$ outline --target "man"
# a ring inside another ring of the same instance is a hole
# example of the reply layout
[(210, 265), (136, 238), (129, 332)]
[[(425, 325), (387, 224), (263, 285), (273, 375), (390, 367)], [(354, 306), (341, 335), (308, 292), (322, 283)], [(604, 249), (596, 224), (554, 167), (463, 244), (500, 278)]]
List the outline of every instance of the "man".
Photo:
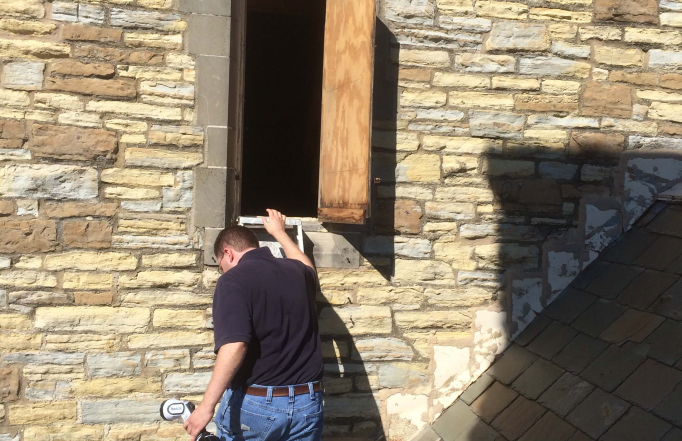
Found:
[(213, 305), (215, 350), (217, 356), (212, 376), (201, 404), (183, 425), (193, 441), (214, 415), (216, 405), (221, 402), (215, 420), (220, 440), (243, 440), (274, 441), (295, 440), (320, 441), (323, 423), (321, 378), (323, 373), (321, 347), (314, 303), (317, 279), (312, 263), (285, 232), (286, 217), (277, 211), (268, 209), (268, 218), (263, 218), (265, 229), (281, 244), (287, 259), (274, 258), (267, 247), (260, 248), (256, 235), (248, 228), (235, 226), (224, 229), (217, 238), (214, 249), (222, 274), (216, 286)]

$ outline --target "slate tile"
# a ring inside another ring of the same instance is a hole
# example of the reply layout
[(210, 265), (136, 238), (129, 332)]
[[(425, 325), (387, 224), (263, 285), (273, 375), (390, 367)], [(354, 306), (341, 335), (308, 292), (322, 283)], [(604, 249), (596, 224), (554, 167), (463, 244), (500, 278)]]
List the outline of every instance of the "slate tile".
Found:
[(473, 401), (481, 395), (495, 380), (488, 373), (484, 373), (460, 395), (459, 399), (470, 405)]
[(651, 333), (655, 331), (666, 319), (663, 317), (658, 315), (654, 315), (654, 317), (648, 324), (635, 334), (629, 338), (630, 341), (640, 343), (647, 339)]
[(576, 432), (575, 428), (551, 412), (546, 412), (544, 416), (531, 427), (520, 439), (520, 441), (567, 441)]
[(650, 313), (639, 311), (635, 309), (629, 309), (608, 328), (601, 334), (599, 338), (605, 341), (616, 344), (627, 340), (647, 326), (656, 316)]
[(662, 440), (663, 441), (682, 441), (682, 429), (677, 428), (673, 428)]
[(649, 231), (652, 231), (660, 234), (675, 235), (679, 233), (682, 229), (682, 212), (680, 212), (679, 208), (674, 205), (670, 205), (665, 209), (645, 228)]
[(518, 345), (525, 347), (535, 339), (539, 333), (543, 331), (548, 325), (552, 323), (552, 320), (548, 318), (543, 315), (539, 315), (541, 316), (536, 317), (526, 329), (520, 333), (514, 341)]
[(588, 286), (586, 290), (587, 292), (606, 299), (615, 299), (644, 269), (639, 267), (623, 265), (614, 263)]
[(510, 384), (526, 369), (537, 359), (537, 356), (531, 353), (526, 349), (518, 345), (514, 344), (505, 351), (500, 359), (495, 362), (487, 371), (489, 375), (506, 384)]
[(585, 290), (591, 283), (611, 266), (611, 263), (605, 262), (600, 259), (592, 263), (579, 274), (570, 285), (572, 287), (576, 289)]
[(596, 302), (582, 314), (572, 323), (572, 327), (591, 336), (596, 338), (627, 310), (625, 307), (608, 300), (601, 299)]
[(567, 441), (594, 441), (590, 437), (583, 433), (579, 431), (574, 432), (576, 433)]
[(671, 366), (682, 358), (682, 324), (673, 320), (667, 320), (662, 324), (644, 341), (650, 345), (648, 355), (652, 358)]
[(542, 359), (538, 359), (524, 372), (514, 382), (511, 387), (530, 399), (536, 399), (560, 377), (565, 371), (552, 363)]
[(638, 405), (647, 410), (653, 410), (665, 397), (669, 395), (682, 380), (682, 373), (676, 369), (666, 366), (653, 360), (647, 360), (644, 364), (637, 369), (614, 393), (618, 396), (626, 400)]
[(674, 273), (679, 275), (682, 274), (682, 256), (680, 256), (674, 261), (666, 268), (666, 272)]
[(609, 345), (604, 341), (590, 337), (585, 334), (580, 333), (552, 360), (555, 364), (573, 373), (578, 374), (591, 362), (599, 356)]
[(629, 265), (633, 263), (659, 236), (654, 233), (648, 232), (644, 230), (635, 230), (625, 235), (614, 244), (606, 249), (600, 256), (600, 260), (602, 259), (607, 261)]
[(549, 389), (542, 394), (538, 400), (539, 403), (563, 417), (565, 416), (594, 390), (594, 386), (578, 377), (569, 373), (564, 373)]
[(492, 423), (493, 427), (508, 440), (513, 441), (517, 439), (527, 431), (546, 411), (542, 406), (519, 395), (516, 400), (499, 415)]
[(617, 301), (640, 310), (645, 310), (651, 306), (655, 301), (679, 279), (678, 275), (651, 270), (646, 270), (631, 282), (618, 297)]
[(654, 413), (668, 421), (673, 423), (678, 426), (682, 426), (682, 385), (678, 385), (672, 393), (662, 400), (662, 402), (654, 409)]
[(410, 441), (442, 441), (439, 435), (435, 432), (431, 426), (426, 426), (410, 439)]
[(516, 399), (518, 393), (499, 382), (496, 382), (491, 386), (478, 398), (474, 402), (471, 406), (472, 410), (483, 420), (488, 423), (492, 422), (497, 415)]
[[(440, 418), (437, 419), (432, 426), (434, 430), (443, 441), (461, 441), (464, 439), (475, 439), (478, 441), (495, 441), (499, 435), (496, 432), (477, 417), (466, 404), (461, 401), (456, 401), (453, 406), (447, 409)], [(468, 436), (475, 434), (476, 438)]]
[(584, 379), (610, 392), (617, 388), (625, 379), (633, 373), (644, 360), (643, 356), (632, 351), (614, 346), (611, 346), (592, 362), (580, 375)]
[(651, 245), (635, 260), (634, 265), (657, 270), (662, 271), (666, 270), (682, 253), (682, 239), (668, 236), (661, 236)]
[(600, 438), (600, 441), (659, 441), (663, 435), (667, 433), (672, 427), (671, 425), (657, 417), (635, 406), (633, 406), (627, 413)]
[(569, 287), (563, 292), (561, 296), (557, 299), (544, 310), (544, 314), (553, 319), (561, 322), (565, 324), (569, 324), (573, 321), (596, 301), (597, 297), (574, 288)]
[(606, 431), (627, 411), (630, 406), (628, 403), (610, 394), (599, 389), (596, 389), (568, 415), (567, 420), (576, 427), (595, 439), (599, 438)]
[(528, 346), (528, 350), (545, 358), (550, 360), (568, 344), (578, 333), (570, 327), (555, 321), (539, 334)]
[(674, 284), (654, 302), (650, 310), (665, 317), (677, 320), (682, 320), (682, 278)]

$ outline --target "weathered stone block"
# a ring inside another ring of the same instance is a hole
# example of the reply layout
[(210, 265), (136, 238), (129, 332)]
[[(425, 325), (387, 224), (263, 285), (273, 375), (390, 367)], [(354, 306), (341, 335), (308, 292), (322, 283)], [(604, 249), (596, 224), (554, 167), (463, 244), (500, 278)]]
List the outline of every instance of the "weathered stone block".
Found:
[(571, 138), (569, 149), (570, 156), (585, 156), (608, 157), (617, 157), (623, 152), (625, 139), (624, 135), (616, 134), (586, 133), (574, 133)]
[(166, 13), (147, 11), (125, 10), (124, 9), (112, 8), (110, 14), (111, 25), (117, 27), (143, 29), (152, 29), (166, 31), (182, 31), (186, 29), (187, 23), (183, 21), (180, 14)]
[(399, 64), (409, 66), (432, 67), (445, 68), (450, 67), (451, 63), (449, 55), (447, 51), (437, 51), (417, 50), (401, 49), (399, 55)]
[(184, 331), (141, 334), (133, 334), (128, 337), (128, 347), (132, 349), (165, 348), (195, 346), (208, 346), (213, 345), (213, 332), (201, 332), (196, 330), (194, 331)]
[(469, 329), (472, 323), (472, 319), (466, 315), (458, 311), (443, 311), (413, 312), (395, 312), (395, 320), (398, 327), (405, 329), (425, 329), (429, 328), (444, 329)]
[(99, 79), (93, 78), (47, 78), (45, 84), (45, 90), (54, 90), (70, 92), (89, 95), (112, 97), (135, 97), (137, 93), (134, 81), (124, 79), (122, 80)]
[(640, 49), (628, 48), (622, 48), (602, 46), (596, 46), (594, 58), (597, 62), (605, 64), (620, 66), (642, 66), (644, 54)]
[(136, 377), (138, 378), (99, 378), (87, 380), (76, 380), (72, 383), (71, 390), (74, 396), (78, 398), (90, 396), (94, 397), (103, 398), (126, 396), (137, 393), (158, 394), (161, 392), (161, 382), (157, 379)]
[(63, 27), (62, 32), (62, 36), (64, 40), (88, 41), (109, 42), (116, 42), (121, 41), (122, 31), (118, 29), (103, 28), (97, 27), (90, 27), (79, 25), (74, 25), (68, 24)]
[(0, 403), (15, 401), (18, 399), (19, 391), (19, 373), (18, 369), (10, 368), (0, 369)]
[(33, 60), (41, 60), (51, 58), (68, 58), (70, 55), (70, 45), (66, 44), (55, 43), (32, 40), (14, 40), (0, 39), (0, 55), (4, 58), (21, 58)]
[(542, 24), (507, 22), (497, 22), (493, 26), (489, 37), (485, 44), (487, 50), (520, 51), (545, 51), (550, 49), (550, 40), (548, 31), (546, 26)]
[(415, 154), (409, 156), (398, 164), (396, 168), (396, 182), (439, 182), (441, 173), (440, 166), (440, 157), (437, 155), (421, 154)]
[(64, 401), (62, 402), (25, 404), (20, 404), (9, 406), (9, 423), (13, 425), (44, 424), (50, 424), (64, 422), (76, 422), (77, 412), (77, 402), (73, 401)]
[(173, 34), (169, 35), (165, 34), (128, 32), (124, 34), (124, 41), (127, 46), (136, 47), (144, 47), (168, 49), (181, 49), (183, 42), (182, 34)]
[(522, 20), (527, 18), (528, 14), (528, 6), (524, 4), (519, 3), (495, 1), (477, 1), (475, 7), (476, 15), (478, 16)]
[(535, 163), (530, 161), (520, 161), (497, 159), (488, 159), (483, 162), (482, 173), (492, 176), (532, 176), (535, 172)]
[(402, 340), (391, 338), (378, 338), (372, 339), (357, 340), (354, 346), (354, 350), (351, 354), (352, 360), (372, 361), (411, 360), (414, 356), (412, 349)]
[(501, 113), (478, 111), (470, 111), (470, 131), (473, 136), (487, 137), (492, 138), (521, 139), (523, 136), (522, 131), (526, 116), (507, 113)]
[(590, 23), (592, 20), (592, 13), (588, 11), (571, 11), (564, 9), (542, 8), (531, 8), (529, 16), (530, 20), (554, 20), (571, 22), (576, 23)]
[(0, 196), (31, 198), (70, 199), (87, 199), (96, 197), (98, 193), (97, 171), (93, 168), (64, 165), (29, 164), (25, 165), (12, 164), (0, 169)]
[(447, 220), (461, 220), (474, 218), (475, 213), (475, 205), (471, 203), (459, 203), (437, 202), (428, 202), (425, 204), (426, 216), (429, 218)]
[(665, 120), (677, 122), (682, 122), (682, 105), (670, 104), (663, 103), (657, 102), (653, 102), (647, 115), (652, 119)]
[(190, 363), (190, 354), (188, 349), (179, 349), (175, 350), (155, 351), (147, 351), (145, 355), (145, 367), (156, 368), (163, 370), (182, 369), (189, 369)]
[(152, 323), (154, 327), (169, 327), (193, 329), (200, 329), (206, 327), (207, 320), (202, 310), (185, 310), (163, 309), (157, 309), (154, 311)]
[(519, 66), (519, 73), (527, 75), (546, 76), (568, 76), (580, 78), (586, 78), (590, 75), (591, 67), (590, 63), (553, 57), (537, 57), (535, 58), (521, 58)]
[(19, 287), (34, 287), (53, 288), (57, 286), (57, 280), (55, 275), (49, 273), (32, 271), (19, 271), (15, 270), (1, 273), (0, 276), (0, 285), (5, 285)]
[(88, 424), (121, 423), (125, 423), (138, 422), (143, 423), (160, 421), (161, 419), (159, 412), (160, 400), (107, 400), (105, 401), (82, 401), (81, 404), (83, 423)]
[(56, 246), (56, 227), (54, 221), (30, 220), (24, 221), (0, 221), (0, 252), (5, 253), (14, 253), (18, 252), (25, 253), (52, 251)]
[(439, 261), (432, 261), (424, 260), (416, 261), (397, 259), (395, 263), (394, 279), (415, 282), (450, 283), (454, 280), (452, 268), (446, 263)]
[(44, 265), (47, 270), (57, 271), (67, 269), (75, 269), (89, 271), (95, 271), (99, 270), (110, 271), (130, 271), (136, 269), (138, 261), (136, 257), (128, 253), (112, 252), (100, 252), (78, 251), (66, 253), (49, 255), (45, 257)]
[(36, 309), (35, 328), (53, 331), (79, 331), (116, 332), (120, 333), (137, 332), (145, 330), (150, 318), (150, 311), (145, 308), (123, 308), (83, 306), (79, 307), (44, 307)]
[(42, 89), (43, 79), (43, 74), (45, 67), (45, 63), (39, 62), (13, 62), (5, 65), (3, 72), (4, 80), (4, 86), (9, 89), (30, 90), (38, 90)]
[(211, 372), (199, 372), (197, 373), (172, 373), (167, 376), (164, 382), (163, 388), (165, 393), (174, 394), (201, 394), (205, 391), (212, 374)]
[(33, 140), (29, 147), (33, 154), (40, 157), (47, 157), (61, 159), (92, 160), (98, 157), (112, 157), (117, 146), (116, 133), (108, 131), (49, 125), (33, 125)]
[(203, 162), (203, 155), (198, 152), (183, 152), (144, 148), (126, 148), (125, 155), (126, 164), (135, 166), (167, 168), (181, 169), (190, 168)]
[(49, 217), (63, 218), (70, 217), (97, 216), (112, 216), (116, 211), (118, 204), (114, 203), (87, 203), (69, 202), (61, 203), (47, 202), (42, 207)]
[(658, 19), (658, 2), (655, 0), (595, 0), (594, 9), (595, 7), (595, 18), (598, 20), (610, 20), (624, 22), (657, 23)]
[(632, 114), (632, 103), (631, 90), (628, 86), (622, 85), (607, 85), (602, 83), (592, 82), (588, 82), (585, 87), (583, 93), (583, 101), (582, 114), (588, 116), (611, 116), (629, 118)]
[(517, 94), (515, 97), (515, 110), (532, 110), (540, 112), (573, 112), (577, 111), (579, 106), (578, 97), (574, 95), (541, 95)]
[(321, 310), (319, 318), (320, 335), (346, 335), (350, 334), (354, 335), (371, 334), (388, 334), (392, 332), (391, 308), (379, 306), (361, 306), (357, 307), (337, 308), (328, 307)]
[(533, 246), (526, 247), (515, 244), (492, 244), (488, 245), (480, 245), (475, 247), (475, 255), (482, 269), (505, 269), (511, 267), (520, 267), (526, 269), (531, 269), (539, 267), (539, 251), (537, 247)]
[(4, 16), (15, 17), (25, 19), (42, 19), (45, 15), (45, 10), (43, 4), (40, 0), (2, 0), (0, 3), (0, 11)]
[(514, 72), (516, 64), (516, 60), (513, 56), (499, 55), (495, 55), (468, 53), (465, 53), (456, 55), (456, 60), (455, 67), (462, 70), (469, 72), (491, 73), (492, 72)]
[(514, 101), (512, 95), (508, 94), (471, 92), (450, 92), (448, 106), (467, 107), (465, 108), (477, 107), (503, 109), (511, 109), (514, 105)]

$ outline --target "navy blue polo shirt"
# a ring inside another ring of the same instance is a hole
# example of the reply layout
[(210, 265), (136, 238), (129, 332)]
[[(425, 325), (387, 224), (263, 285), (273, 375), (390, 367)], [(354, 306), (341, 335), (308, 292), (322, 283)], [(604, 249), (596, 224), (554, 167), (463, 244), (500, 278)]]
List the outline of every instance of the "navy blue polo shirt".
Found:
[(215, 353), (225, 344), (235, 342), (248, 342), (247, 354), (232, 383), (232, 387), (253, 384), (272, 386), (300, 384), (322, 379), (323, 365), (318, 325), (315, 310), (315, 297), (317, 282), (315, 270), (296, 260), (275, 258), (267, 247), (249, 251), (243, 255), (237, 266), (222, 275), (218, 280), (213, 301)]

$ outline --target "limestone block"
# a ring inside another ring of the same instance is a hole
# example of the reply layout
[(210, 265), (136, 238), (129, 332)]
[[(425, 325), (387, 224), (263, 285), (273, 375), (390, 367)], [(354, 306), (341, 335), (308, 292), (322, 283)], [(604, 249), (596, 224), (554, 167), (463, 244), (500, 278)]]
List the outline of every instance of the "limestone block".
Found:
[(477, 107), (499, 109), (511, 109), (514, 105), (514, 101), (512, 95), (508, 94), (480, 93), (481, 92), (450, 92), (448, 105), (453, 106), (469, 108), (473, 107)]
[[(151, 144), (160, 144), (175, 145), (183, 147), (196, 146), (202, 146), (204, 141), (203, 129), (191, 127), (179, 127), (152, 125), (149, 136)], [(155, 84), (169, 84), (167, 83), (152, 83)], [(194, 93), (192, 89), (192, 97)]]
[(111, 26), (126, 28), (149, 29), (173, 32), (184, 31), (188, 24), (183, 20), (180, 14), (154, 12), (152, 11), (140, 11), (112, 8), (110, 12), (111, 16)]
[(569, 40), (573, 39), (576, 35), (578, 31), (578, 26), (573, 24), (567, 23), (552, 23), (548, 25), (548, 30), (553, 40), (558, 39)]
[(682, 142), (679, 138), (657, 137), (645, 137), (637, 135), (629, 136), (628, 150), (636, 149), (651, 150), (659, 149), (678, 150), (682, 149)]
[(454, 279), (452, 268), (447, 264), (443, 262), (426, 260), (416, 261), (397, 259), (395, 263), (394, 280), (402, 280), (414, 282), (429, 282), (442, 284), (451, 283)]
[(423, 311), (417, 312), (408, 311), (404, 312), (395, 312), (395, 319), (397, 326), (403, 329), (425, 329), (429, 328), (442, 329), (455, 329), (466, 330), (470, 328), (472, 321), (470, 317), (458, 311)]
[(163, 207), (166, 209), (187, 209), (192, 208), (193, 196), (191, 189), (165, 188), (163, 190)]
[(143, 234), (173, 235), (185, 232), (186, 228), (185, 219), (180, 217), (167, 217), (153, 218), (132, 219), (122, 218), (118, 220), (118, 232), (123, 233), (136, 234), (145, 235)]
[(538, 169), (541, 177), (549, 179), (570, 180), (574, 178), (578, 168), (578, 166), (574, 164), (567, 164), (560, 162), (543, 162), (539, 164)]
[(389, 361), (400, 360), (409, 361), (413, 359), (414, 355), (413, 351), (404, 341), (393, 338), (375, 338), (371, 339), (361, 339), (356, 341), (354, 345), (354, 349), (351, 354), (352, 360), (362, 360), (363, 362), (372, 361)]
[(470, 111), (470, 128), (471, 134), (475, 136), (495, 138), (517, 139), (521, 139), (523, 135), (522, 132), (526, 116), (507, 113), (501, 113), (478, 111)]
[(321, 335), (351, 335), (376, 334), (389, 334), (392, 330), (392, 324), (390, 308), (381, 306), (359, 306), (357, 307), (335, 308), (329, 307), (323, 308), (320, 313), (319, 320), (320, 331)]
[(7, 90), (0, 90), (0, 105), (9, 106), (22, 107), (26, 107), (30, 104), (30, 100), (27, 92)]
[(111, 289), (113, 285), (113, 275), (109, 274), (78, 273), (77, 273), (64, 273), (63, 285), (64, 289), (98, 290), (105, 289)]
[(128, 396), (138, 393), (152, 393), (157, 394), (161, 392), (161, 383), (159, 379), (145, 378), (138, 377), (136, 378), (100, 378), (88, 380), (76, 380), (72, 383), (71, 388), (73, 395), (78, 398), (91, 396), (101, 398)]
[[(88, 95), (92, 95), (110, 97), (135, 97), (137, 93), (134, 82), (126, 79), (120, 80), (89, 78), (47, 78), (45, 84), (45, 89), (69, 92)], [(129, 106), (134, 107), (132, 103), (128, 103)], [(89, 110), (98, 111), (94, 108)]]
[(7, 253), (13, 253), (18, 252), (25, 253), (53, 251), (56, 246), (56, 227), (54, 221), (30, 220), (15, 221), (0, 221), (0, 252)]
[(62, 303), (70, 303), (70, 300), (67, 294), (59, 292), (37, 291), (14, 291), (9, 293), (9, 301), (10, 305), (33, 306), (58, 304)]
[(63, 402), (19, 404), (9, 406), (9, 411), (8, 415), (10, 424), (15, 425), (42, 424), (50, 424), (62, 422), (76, 422), (77, 414), (77, 402), (73, 401), (63, 401)]
[(370, 394), (351, 393), (337, 396), (330, 396), (325, 399), (325, 412), (332, 414), (340, 418), (365, 417), (372, 417), (376, 416), (378, 405), (374, 397)]
[(182, 120), (181, 109), (166, 108), (147, 104), (115, 101), (102, 101), (92, 100), (86, 106), (86, 110), (101, 113), (110, 113), (126, 115), (134, 117), (147, 118), (163, 120)]
[(449, 137), (425, 135), (422, 143), (423, 149), (429, 151), (442, 151), (449, 154), (464, 154), (501, 153), (502, 149), (502, 141), (498, 140), (464, 137)]
[(105, 187), (104, 194), (106, 198), (131, 199), (155, 199), (160, 197), (161, 193), (158, 189), (140, 188), (118, 187)]
[(112, 240), (114, 247), (131, 248), (158, 248), (181, 249), (190, 249), (193, 243), (190, 237), (186, 235), (168, 236), (151, 236), (123, 235), (119, 236), (115, 235)]
[(492, 190), (487, 188), (465, 187), (440, 187), (436, 189), (435, 198), (436, 201), (441, 201), (446, 202), (450, 201), (461, 202), (469, 202), (474, 203), (482, 201), (491, 201), (495, 198)]
[(479, 245), (475, 247), (474, 253), (479, 263), (479, 267), (483, 269), (505, 269), (509, 267), (520, 267), (526, 269), (531, 269), (539, 267), (539, 249), (535, 246), (523, 246), (515, 244), (491, 244), (489, 245)]
[(653, 90), (636, 90), (637, 97), (643, 100), (657, 101), (668, 102), (682, 102), (682, 94)]
[(71, 125), (86, 128), (102, 128), (102, 117), (98, 114), (79, 112), (64, 112), (59, 115), (57, 122), (64, 125)]
[(25, 19), (42, 19), (45, 15), (45, 10), (41, 0), (0, 0), (0, 13), (4, 16), (15, 17)]
[(449, 175), (457, 173), (475, 172), (478, 168), (478, 158), (473, 157), (447, 156), (443, 156), (443, 162), (442, 167), (444, 175)]
[(164, 81), (177, 81), (182, 79), (182, 71), (177, 69), (158, 67), (137, 66), (119, 65), (116, 67), (120, 75), (118, 76), (143, 80)]
[(456, 55), (455, 67), (460, 70), (471, 72), (488, 73), (497, 72), (501, 73), (506, 72), (514, 72), (516, 65), (516, 60), (514, 57), (505, 55), (494, 55), (470, 53), (464, 53)]
[(144, 47), (168, 49), (181, 49), (183, 41), (182, 34), (172, 34), (168, 35), (164, 34), (140, 33), (132, 32), (128, 32), (123, 35), (125, 45), (133, 47)]
[(490, 1), (477, 1), (475, 7), (477, 16), (482, 17), (490, 17), (508, 19), (525, 20), (528, 15), (528, 7), (524, 4), (512, 2)]
[(570, 128), (599, 128), (599, 119), (595, 118), (583, 118), (570, 116), (564, 117), (559, 117), (540, 115), (531, 115), (528, 119), (528, 124), (536, 126), (550, 127), (554, 126)]
[(103, 426), (99, 425), (88, 426), (80, 424), (64, 424), (54, 425), (46, 426), (29, 426), (24, 429), (24, 436), (27, 440), (48, 439), (58, 440), (67, 438), (74, 441), (84, 441), (92, 439), (102, 439), (103, 435)]
[(128, 148), (125, 152), (126, 165), (149, 167), (171, 168), (180, 169), (190, 168), (203, 162), (203, 154), (196, 152), (182, 152), (144, 148)]
[(211, 372), (200, 372), (198, 373), (172, 373), (168, 374), (164, 382), (163, 388), (165, 393), (174, 394), (201, 394), (205, 391), (212, 374)]
[(440, 157), (437, 155), (419, 154), (409, 156), (399, 163), (396, 168), (396, 182), (440, 182)]
[(49, 125), (39, 125), (33, 124), (33, 140), (29, 147), (33, 154), (39, 157), (45, 157), (61, 159), (92, 160), (98, 157), (112, 157), (117, 146), (116, 136), (115, 132)]
[(72, 199), (87, 199), (96, 197), (98, 184), (97, 172), (94, 168), (63, 165), (31, 164), (22, 165), (18, 164), (11, 164), (0, 169), (0, 196), (29, 198)]
[(45, 350), (56, 351), (76, 351), (93, 350), (104, 351), (115, 350), (118, 344), (119, 337), (115, 335), (71, 334), (60, 335), (58, 334), (48, 334), (45, 338)]
[(9, 89), (28, 90), (38, 90), (42, 89), (43, 78), (43, 74), (45, 67), (45, 63), (37, 62), (13, 62), (5, 65), (3, 72), (3, 82), (5, 87)]
[(657, 29), (651, 29), (631, 28), (625, 28), (624, 41), (634, 43), (659, 44), (667, 46), (676, 46), (682, 44), (682, 33), (678, 31), (674, 31)]
[[(2, 368), (0, 371), (0, 403), (15, 401), (19, 398), (19, 370), (11, 368)], [(3, 410), (3, 416), (4, 414), (4, 408)]]
[(362, 305), (390, 305), (395, 308), (408, 309), (405, 307), (412, 306), (417, 310), (423, 298), (423, 290), (419, 288), (379, 287), (372, 288), (360, 287), (357, 293), (357, 302)]
[(36, 310), (35, 328), (51, 331), (78, 331), (117, 332), (121, 333), (138, 332), (145, 330), (149, 322), (150, 316), (149, 310), (145, 308), (122, 308), (87, 306), (78, 307), (41, 307)]
[(426, 216), (431, 219), (454, 220), (461, 220), (474, 218), (475, 212), (475, 205), (471, 203), (460, 203), (438, 202), (428, 202), (425, 204)]
[(456, 74), (444, 72), (435, 72), (432, 84), (435, 86), (448, 87), (455, 87), (477, 89), (485, 89), (490, 87), (490, 79), (483, 77), (479, 77), (461, 74)]
[(637, 121), (626, 119), (602, 118), (602, 127), (617, 131), (632, 132), (649, 135), (655, 135), (658, 131), (658, 124), (654, 122), (644, 121)]
[(109, 271), (127, 271), (134, 270), (137, 266), (137, 258), (129, 253), (113, 252), (76, 251), (65, 253), (48, 255), (45, 259), (44, 265), (47, 270), (56, 271), (67, 269), (74, 269), (88, 271), (96, 271), (100, 270)]
[(621, 40), (623, 36), (623, 32), (621, 28), (607, 27), (585, 26), (584, 27), (580, 27), (579, 32), (580, 39), (583, 41), (593, 39), (607, 41), (616, 41)]
[(21, 271), (13, 270), (0, 273), (0, 285), (5, 285), (17, 287), (53, 288), (57, 286), (57, 279), (53, 274), (33, 271)]
[(532, 20), (544, 20), (565, 21), (575, 23), (590, 23), (592, 20), (592, 13), (588, 11), (571, 11), (563, 9), (539, 8), (530, 8), (529, 18)]
[(138, 422), (145, 423), (158, 421), (162, 420), (159, 413), (160, 400), (124, 400), (82, 401), (81, 405), (82, 419), (84, 424), (96, 424), (125, 423)]
[(490, 31), (492, 24), (491, 20), (482, 18), (461, 17), (445, 15), (444, 14), (439, 16), (439, 27), (451, 30), (459, 30), (471, 32), (482, 33)]
[(112, 216), (115, 212), (117, 207), (117, 203), (91, 203), (69, 202), (59, 203), (47, 202), (42, 206), (46, 213), (50, 217), (62, 218), (71, 217), (96, 216)]
[(446, 92), (436, 91), (417, 91), (408, 89), (403, 91), (400, 96), (400, 102), (402, 106), (411, 107), (439, 107), (445, 105), (447, 96)]
[(119, 286), (126, 288), (139, 288), (162, 287), (195, 287), (199, 282), (202, 275), (188, 271), (142, 271), (133, 276), (124, 274), (119, 277)]
[(201, 346), (213, 345), (213, 332), (203, 332), (196, 330), (194, 331), (185, 331), (139, 334), (133, 334), (128, 337), (128, 347), (131, 349), (170, 348), (176, 347)]
[(190, 365), (190, 354), (188, 349), (178, 349), (174, 350), (161, 350), (147, 351), (145, 354), (145, 366), (151, 368), (157, 368), (161, 370), (189, 369)]
[(649, 23), (656, 24), (658, 20), (658, 2), (655, 0), (595, 0), (594, 9), (595, 7), (595, 18), (598, 20), (610, 20), (622, 22), (628, 22)]
[(386, 3), (386, 18), (391, 21), (408, 24), (429, 25), (433, 25), (434, 9), (434, 3), (428, 0), (398, 0)]
[(600, 46), (595, 46), (595, 53), (594, 60), (600, 63), (619, 66), (643, 66), (643, 52), (639, 49), (631, 49), (633, 48), (626, 49), (614, 47)]
[(78, 11), (78, 20), (80, 23), (91, 24), (103, 24), (105, 19), (106, 11), (104, 7), (96, 5), (79, 4)]
[(559, 80), (542, 80), (542, 89), (543, 93), (552, 94), (557, 94), (561, 95), (566, 94), (576, 94), (580, 91), (581, 84), (580, 82)]
[(154, 327), (171, 327), (191, 329), (200, 329), (206, 327), (206, 318), (202, 310), (185, 310), (163, 309), (157, 309), (154, 311), (152, 323)]
[(195, 353), (192, 358), (192, 365), (195, 369), (198, 368), (204, 368), (213, 367), (216, 359), (216, 355), (212, 348), (207, 348)]
[(449, 55), (447, 51), (418, 50), (402, 49), (399, 53), (399, 64), (407, 66), (434, 67), (439, 68), (446, 68), (450, 67), (451, 63)]
[(669, 104), (657, 102), (651, 103), (651, 106), (648, 115), (650, 118), (660, 120), (665, 120), (677, 122), (682, 122), (682, 105), (676, 104)]
[(158, 254), (146, 255), (142, 256), (142, 266), (176, 268), (196, 266), (196, 254), (178, 253), (160, 253)]
[(518, 77), (500, 76), (496, 76), (492, 78), (492, 89), (512, 89), (532, 91), (533, 90), (540, 90), (540, 81), (537, 79), (533, 79)]
[(548, 31), (546, 26), (542, 24), (538, 24), (517, 22), (496, 22), (493, 26), (490, 35), (485, 44), (486, 50), (493, 51), (493, 50), (510, 51), (545, 51), (550, 49), (550, 40)]
[(656, 49), (649, 50), (649, 68), (656, 69), (656, 68), (663, 69), (680, 70), (682, 67), (682, 52), (660, 50)]
[(15, 19), (8, 19), (0, 19), (0, 30), (1, 30), (15, 34), (24, 35), (41, 35), (48, 34), (54, 31), (57, 26), (52, 23), (19, 20)]
[(582, 114), (588, 116), (608, 116), (629, 118), (632, 114), (632, 99), (629, 87), (624, 85), (607, 85), (600, 83), (592, 82), (588, 82), (583, 91), (583, 101)]
[(79, 98), (71, 95), (52, 93), (39, 92), (35, 94), (34, 102), (36, 108), (60, 109), (75, 110), (84, 110), (84, 103)]
[(80, 25), (73, 25), (69, 24), (63, 26), (62, 33), (63, 40), (89, 41), (108, 42), (119, 42), (121, 39), (122, 31), (117, 29), (95, 27), (91, 27)]
[(589, 58), (591, 54), (591, 47), (588, 45), (576, 45), (564, 42), (558, 41), (552, 43), (551, 52), (559, 56), (573, 58)]
[(135, 291), (122, 294), (121, 299), (122, 304), (127, 305), (154, 306), (179, 306), (202, 305), (210, 305), (212, 302), (212, 295), (202, 295), (184, 291), (172, 292), (174, 291), (161, 290), (163, 291)]
[(519, 73), (527, 75), (546, 76), (568, 76), (580, 78), (587, 78), (591, 70), (591, 65), (586, 62), (577, 61), (553, 57), (538, 57), (534, 58), (521, 58), (519, 66)]
[(425, 386), (428, 381), (428, 372), (427, 365), (419, 363), (413, 363), (396, 362), (398, 363), (382, 364), (379, 368), (379, 386), (387, 388), (411, 388)]
[(488, 159), (484, 161), (483, 160), (482, 173), (494, 176), (532, 176), (535, 172), (535, 163), (530, 161), (520, 161), (496, 159)]
[(471, 307), (484, 305), (492, 301), (494, 295), (491, 291), (483, 289), (479, 287), (463, 287), (455, 289), (436, 289), (430, 288), (425, 291), (428, 304), (439, 307), (455, 308), (456, 307)]
[(532, 110), (540, 112), (574, 112), (578, 110), (579, 104), (577, 95), (543, 95), (517, 94), (515, 97), (515, 110)]
[(0, 55), (4, 58), (21, 58), (33, 60), (41, 60), (53, 58), (67, 58), (70, 54), (70, 45), (66, 44), (55, 43), (30, 40), (12, 40), (0, 39)]

